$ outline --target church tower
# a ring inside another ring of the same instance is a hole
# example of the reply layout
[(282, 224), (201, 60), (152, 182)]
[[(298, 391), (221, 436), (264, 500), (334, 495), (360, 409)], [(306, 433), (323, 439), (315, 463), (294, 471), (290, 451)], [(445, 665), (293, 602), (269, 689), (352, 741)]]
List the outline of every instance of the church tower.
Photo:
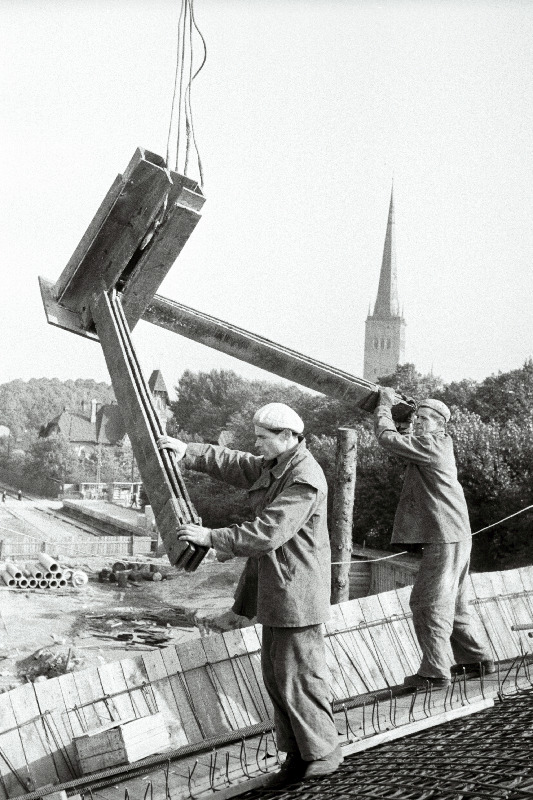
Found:
[(397, 284), (394, 205), (393, 191), (391, 191), (389, 211), (377, 297), (373, 313), (368, 315), (366, 322), (364, 361), (364, 379), (377, 383), (379, 378), (394, 373), (398, 364), (403, 363), (405, 355), (405, 330), (406, 324), (399, 308)]

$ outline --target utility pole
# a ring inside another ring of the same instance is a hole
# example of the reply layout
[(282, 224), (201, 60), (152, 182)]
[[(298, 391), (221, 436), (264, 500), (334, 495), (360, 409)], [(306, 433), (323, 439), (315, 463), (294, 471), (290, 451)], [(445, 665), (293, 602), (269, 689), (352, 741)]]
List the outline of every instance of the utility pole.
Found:
[(357, 445), (357, 434), (354, 429), (342, 427), (337, 430), (337, 444), (331, 538), (332, 560), (332, 576), (331, 605), (349, 600), (349, 577), (352, 546), (353, 515), (356, 475)]

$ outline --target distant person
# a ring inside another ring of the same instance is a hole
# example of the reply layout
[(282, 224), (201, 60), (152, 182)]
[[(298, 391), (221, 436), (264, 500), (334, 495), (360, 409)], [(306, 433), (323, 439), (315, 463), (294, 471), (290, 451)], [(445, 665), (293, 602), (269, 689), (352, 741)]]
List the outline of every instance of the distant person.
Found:
[(198, 545), (215, 548), (219, 557), (247, 556), (256, 566), (257, 583), (248, 588), (248, 604), (257, 608), (257, 619), (263, 625), (261, 659), (264, 682), (274, 707), (274, 719), (279, 749), (287, 753), (287, 759), (268, 785), (280, 787), (296, 781), (314, 778), (334, 772), (343, 760), (332, 712), (330, 676), (326, 663), (323, 623), (329, 618), (331, 555), (327, 523), (327, 485), (323, 471), (307, 448), (303, 436), (304, 423), (294, 410), (282, 403), (271, 403), (257, 410), (253, 419), (258, 455), (207, 444), (187, 444), (167, 436), (158, 439), (158, 447), (174, 449), (179, 458), (185, 456), (185, 465), (248, 491), (255, 516), (249, 521), (215, 529), (186, 524), (178, 529), (178, 538)]
[(442, 689), (450, 684), (450, 644), (455, 663), (451, 673), (489, 674), (495, 671), (488, 640), (470, 613), (467, 595), (467, 583), (471, 545), (471, 532), (467, 507), (463, 490), (458, 480), (452, 440), (446, 429), (451, 413), (448, 407), (440, 400), (426, 399), (419, 404), (413, 421), (413, 432), (406, 435), (399, 433), (392, 418), (391, 408), (395, 400), (395, 392), (389, 388), (381, 388), (375, 415), (375, 434), (380, 445), (389, 452), (404, 459), (407, 464), (402, 490), (394, 521), (392, 542), (423, 544), (423, 555), (410, 598), (414, 627), (423, 657), (417, 673), (406, 677), (404, 686), (424, 688), (429, 684)]
[(22, 491), (19, 489), (17, 493), (17, 497), (20, 502), (22, 499)]
[(2, 503), (5, 503), (6, 501), (6, 492), (4, 489), (2, 492)]

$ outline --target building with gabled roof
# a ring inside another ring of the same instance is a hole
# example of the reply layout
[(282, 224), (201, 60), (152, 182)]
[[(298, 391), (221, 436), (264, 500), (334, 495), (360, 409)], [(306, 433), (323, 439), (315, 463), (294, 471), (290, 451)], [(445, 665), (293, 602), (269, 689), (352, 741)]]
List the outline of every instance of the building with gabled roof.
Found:
[(399, 306), (397, 283), (394, 200), (392, 188), (377, 297), (372, 314), (369, 312), (366, 322), (364, 358), (364, 378), (373, 382), (384, 376), (394, 373), (398, 365), (405, 360), (405, 321)]
[(83, 401), (79, 411), (72, 411), (65, 408), (54, 418), (40, 429), (39, 437), (47, 437), (54, 435), (62, 435), (72, 444), (78, 457), (87, 456), (99, 446), (108, 447), (115, 447), (124, 439), (125, 429), (117, 403), (101, 404), (94, 398), (90, 403)]

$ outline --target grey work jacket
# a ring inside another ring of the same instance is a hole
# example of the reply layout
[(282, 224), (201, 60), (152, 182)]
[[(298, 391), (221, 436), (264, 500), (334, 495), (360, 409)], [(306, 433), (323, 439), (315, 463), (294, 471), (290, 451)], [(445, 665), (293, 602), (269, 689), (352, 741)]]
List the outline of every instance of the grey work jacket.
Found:
[(387, 451), (408, 461), (401, 494), (394, 521), (392, 542), (415, 543), (451, 543), (469, 539), (471, 534), (468, 512), (463, 490), (457, 478), (457, 472), (451, 437), (442, 430), (418, 436), (412, 435), (402, 435), (396, 430), (389, 407), (379, 404), (374, 415), (375, 431), (379, 444)]
[(296, 449), (270, 462), (248, 453), (211, 445), (188, 444), (185, 465), (238, 487), (247, 489), (256, 517), (251, 521), (212, 530), (213, 547), (222, 555), (249, 556), (249, 566), (257, 565), (257, 619), (263, 624), (274, 627), (300, 627), (324, 623), (329, 617), (331, 569), (331, 554), (326, 512), (327, 486), (323, 471), (302, 441)]

